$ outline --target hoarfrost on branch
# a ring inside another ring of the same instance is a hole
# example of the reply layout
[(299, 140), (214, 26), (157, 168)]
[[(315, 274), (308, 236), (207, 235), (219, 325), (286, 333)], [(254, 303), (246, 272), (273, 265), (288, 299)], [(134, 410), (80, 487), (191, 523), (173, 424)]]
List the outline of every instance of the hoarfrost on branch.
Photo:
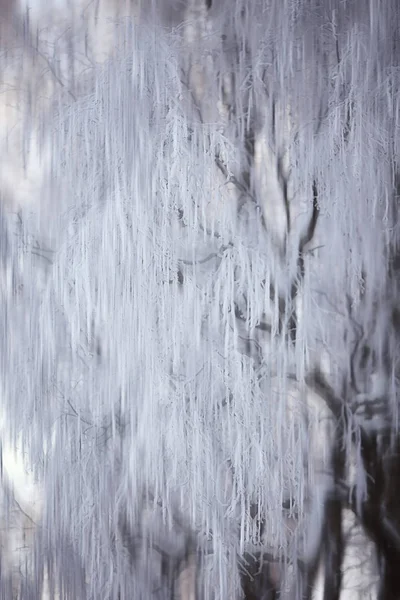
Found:
[(161, 598), (233, 600), (374, 598), (385, 600), (400, 597), (400, 517), (396, 495), (400, 477), (397, 392), (400, 321), (398, 305), (398, 164), (399, 10), (394, 0), (383, 3), (257, 0), (121, 3), (100, 0), (98, 6), (23, 4), (5, 11), (2, 23), (1, 184), (2, 438), (4, 467), (1, 504), (6, 524), (2, 541), (2, 595), (12, 598), (140, 599)]

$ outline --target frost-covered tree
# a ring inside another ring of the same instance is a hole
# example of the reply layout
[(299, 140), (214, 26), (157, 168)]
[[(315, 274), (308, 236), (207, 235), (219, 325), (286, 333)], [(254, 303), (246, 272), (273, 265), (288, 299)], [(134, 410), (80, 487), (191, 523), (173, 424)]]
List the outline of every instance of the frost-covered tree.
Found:
[[(181, 2), (154, 0), (141, 7), (140, 20), (118, 22), (118, 44), (107, 61), (79, 71), (79, 86), (59, 85), (29, 126), (46, 149), (30, 206), (4, 218), (2, 289), (2, 395), (12, 439), (18, 439), (41, 486), (43, 504), (31, 555), (16, 580), (3, 579), (19, 598), (38, 598), (47, 572), (49, 594), (64, 598), (234, 600), (374, 598), (389, 600), (400, 597), (400, 515), (397, 499), (400, 477), (397, 387), (400, 314), (397, 304), (399, 264), (398, 231), (399, 166), (398, 162), (399, 12), (395, 0), (374, 3), (312, 0), (189, 0)], [(69, 68), (80, 62), (68, 46)]]

